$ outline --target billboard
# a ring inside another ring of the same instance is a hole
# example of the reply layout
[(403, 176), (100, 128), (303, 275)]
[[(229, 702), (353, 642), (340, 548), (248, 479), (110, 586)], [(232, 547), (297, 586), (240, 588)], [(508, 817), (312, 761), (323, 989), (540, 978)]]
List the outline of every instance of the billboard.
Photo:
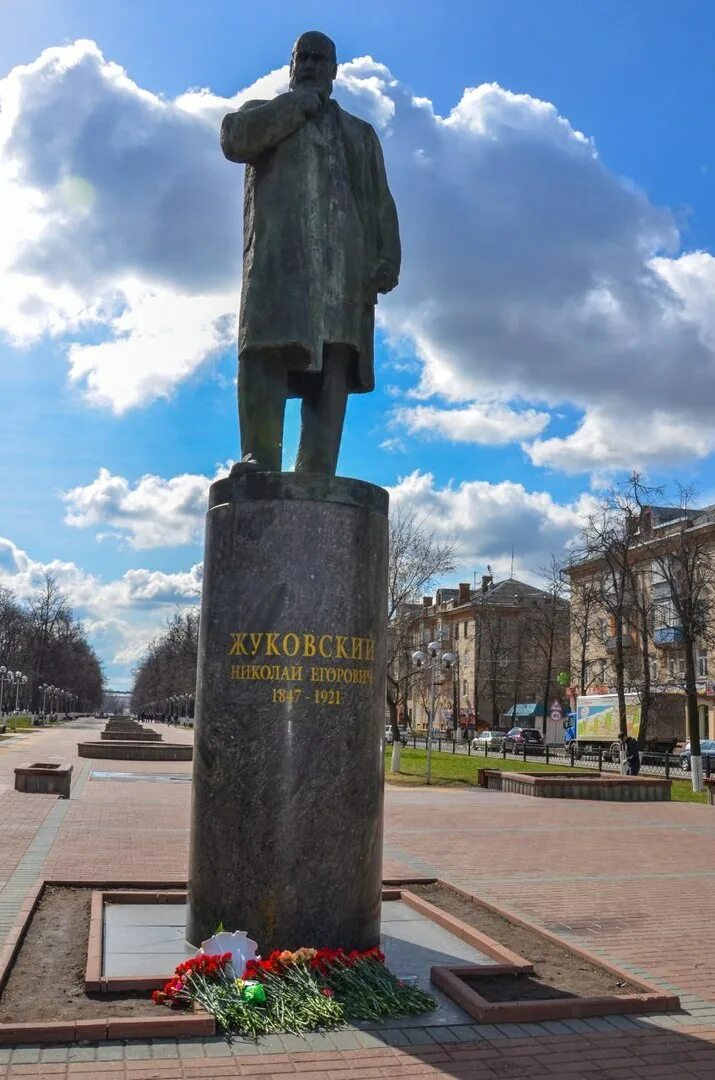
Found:
[[(591, 740), (614, 741), (618, 739), (620, 726), (617, 695), (602, 695), (580, 696), (577, 699), (577, 739), (585, 741)], [(629, 736), (638, 737), (641, 715), (641, 707), (637, 695), (629, 694), (626, 698), (627, 731)]]

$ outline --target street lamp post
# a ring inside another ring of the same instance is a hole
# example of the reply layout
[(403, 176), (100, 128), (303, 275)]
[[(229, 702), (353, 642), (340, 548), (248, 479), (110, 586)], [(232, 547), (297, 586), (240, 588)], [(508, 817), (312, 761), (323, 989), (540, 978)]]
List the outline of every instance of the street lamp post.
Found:
[[(426, 784), (431, 784), (432, 746), (432, 739), (435, 709), (436, 687), (436, 675), (443, 665), (449, 670), (455, 662), (455, 654), (446, 651), (440, 658), (440, 645), (434, 641), (428, 644), (427, 651), (429, 658), (429, 668), (431, 675), (431, 702), (427, 736), (426, 753), (427, 760), (426, 765)], [(427, 658), (422, 650), (417, 650), (412, 657), (413, 665), (419, 669), (425, 666)]]
[(4, 683), (9, 676), (7, 666), (3, 665), (0, 668), (0, 719), (2, 718), (3, 712), (3, 705)]
[(15, 673), (16, 694), (15, 703), (15, 712), (18, 713), (19, 703), (19, 693), (21, 682), (23, 678), (23, 674), (20, 670)]

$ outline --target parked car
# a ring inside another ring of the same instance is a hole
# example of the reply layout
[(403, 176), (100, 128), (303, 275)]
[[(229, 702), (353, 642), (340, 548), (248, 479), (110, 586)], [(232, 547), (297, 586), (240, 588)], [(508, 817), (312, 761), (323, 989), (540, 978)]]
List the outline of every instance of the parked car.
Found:
[[(705, 758), (709, 760), (711, 770), (715, 773), (715, 740), (700, 739), (701, 754), (703, 759), (703, 767), (706, 768)], [(681, 766), (683, 770), (689, 772), (691, 768), (691, 746), (689, 740), (685, 745), (680, 757)]]
[(495, 730), (486, 730), (478, 733), (472, 740), (472, 749), (477, 750), (492, 750), (497, 751), (501, 750), (505, 734), (503, 731)]
[(541, 732), (534, 728), (515, 727), (509, 730), (504, 737), (504, 746), (507, 752), (524, 748), (525, 743), (530, 747), (543, 746), (544, 741)]

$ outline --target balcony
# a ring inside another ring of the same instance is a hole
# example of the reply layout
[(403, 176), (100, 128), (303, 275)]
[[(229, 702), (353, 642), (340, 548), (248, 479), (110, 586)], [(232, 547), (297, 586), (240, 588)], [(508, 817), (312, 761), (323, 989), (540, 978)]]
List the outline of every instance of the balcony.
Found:
[(683, 643), (683, 633), (681, 627), (668, 626), (670, 627), (662, 627), (654, 629), (653, 638), (655, 646), (676, 648), (681, 647)]

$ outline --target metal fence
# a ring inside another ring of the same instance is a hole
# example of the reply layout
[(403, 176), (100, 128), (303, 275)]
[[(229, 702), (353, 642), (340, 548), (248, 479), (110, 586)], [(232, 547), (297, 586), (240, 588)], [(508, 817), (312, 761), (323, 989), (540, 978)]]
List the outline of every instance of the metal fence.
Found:
[[(513, 759), (538, 761), (542, 764), (594, 769), (605, 772), (620, 772), (620, 763), (611, 759), (610, 748), (600, 748), (596, 751), (582, 751), (577, 753), (575, 748), (563, 744), (525, 745), (508, 751), (504, 746), (498, 750), (490, 750), (485, 747), (473, 748), (471, 739), (465, 740), (459, 737), (455, 740), (445, 733), (432, 737), (432, 752), (443, 752), (473, 757), (477, 759), (500, 757), (504, 760)], [(689, 767), (684, 770), (679, 753), (657, 753), (646, 750), (641, 752), (641, 774), (671, 778), (689, 776)], [(403, 738), (403, 744), (415, 748), (426, 748), (427, 742), (426, 736), (409, 735)], [(705, 778), (715, 774), (715, 765), (708, 756), (703, 755), (703, 771)]]

